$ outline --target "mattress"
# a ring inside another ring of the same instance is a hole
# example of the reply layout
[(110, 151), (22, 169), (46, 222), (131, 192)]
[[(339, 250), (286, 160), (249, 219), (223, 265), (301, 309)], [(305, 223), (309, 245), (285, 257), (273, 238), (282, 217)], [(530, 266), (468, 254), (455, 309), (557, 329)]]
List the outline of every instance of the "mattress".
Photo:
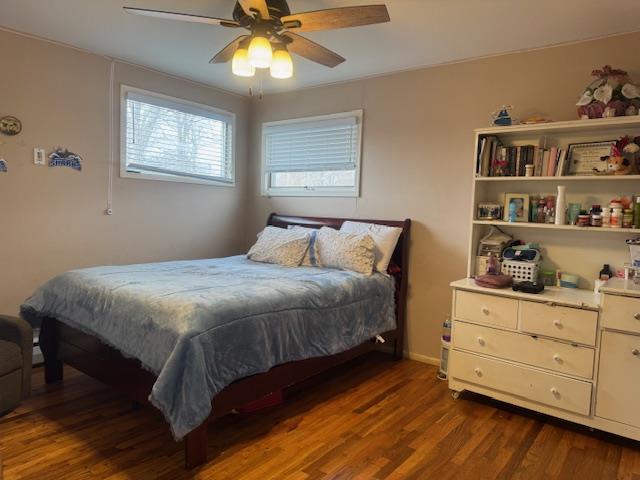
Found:
[(158, 376), (149, 399), (165, 416), (178, 440), (202, 423), (211, 412), (213, 397), (230, 383), (287, 362), (335, 354), (357, 346), (378, 334), (395, 328), (394, 279), (382, 274), (365, 275), (341, 270), (309, 267), (293, 268), (254, 262), (242, 255), (227, 258), (88, 268), (66, 272), (45, 283), (21, 306), (22, 315), (31, 321), (51, 317), (98, 338), (127, 356), (138, 359), (144, 367)]

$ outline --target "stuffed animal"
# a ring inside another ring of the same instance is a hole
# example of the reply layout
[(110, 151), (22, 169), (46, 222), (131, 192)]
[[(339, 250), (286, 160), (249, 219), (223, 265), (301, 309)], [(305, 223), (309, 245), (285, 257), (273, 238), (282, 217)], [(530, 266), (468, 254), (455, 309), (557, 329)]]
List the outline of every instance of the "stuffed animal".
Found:
[(601, 161), (607, 162), (606, 169), (603, 171), (599, 171), (599, 173), (604, 173), (607, 175), (627, 175), (631, 173), (632, 167), (631, 163), (628, 159), (621, 156), (605, 156), (601, 157)]

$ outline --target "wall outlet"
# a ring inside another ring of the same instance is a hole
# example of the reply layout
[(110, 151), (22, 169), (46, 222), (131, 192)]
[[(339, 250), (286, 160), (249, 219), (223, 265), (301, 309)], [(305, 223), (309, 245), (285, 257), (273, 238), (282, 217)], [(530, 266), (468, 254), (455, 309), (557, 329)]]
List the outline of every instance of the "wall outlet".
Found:
[(45, 165), (46, 163), (46, 154), (44, 149), (36, 148), (34, 148), (34, 164), (37, 165)]

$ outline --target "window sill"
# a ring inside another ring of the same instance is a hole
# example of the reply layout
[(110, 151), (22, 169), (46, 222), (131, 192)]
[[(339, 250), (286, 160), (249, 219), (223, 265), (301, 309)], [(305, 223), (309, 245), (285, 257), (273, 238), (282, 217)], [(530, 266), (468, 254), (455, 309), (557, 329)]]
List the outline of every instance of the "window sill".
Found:
[(262, 191), (261, 194), (264, 197), (327, 197), (350, 198), (356, 198), (360, 196), (358, 191), (340, 191), (318, 190), (291, 190), (271, 189), (266, 191)]
[(120, 178), (143, 180), (164, 181), (168, 182), (181, 183), (205, 185), (210, 186), (233, 187), (235, 186), (235, 180), (228, 182), (213, 180), (208, 180), (195, 178), (183, 177), (169, 175), (145, 173), (136, 173), (128, 171), (120, 171)]

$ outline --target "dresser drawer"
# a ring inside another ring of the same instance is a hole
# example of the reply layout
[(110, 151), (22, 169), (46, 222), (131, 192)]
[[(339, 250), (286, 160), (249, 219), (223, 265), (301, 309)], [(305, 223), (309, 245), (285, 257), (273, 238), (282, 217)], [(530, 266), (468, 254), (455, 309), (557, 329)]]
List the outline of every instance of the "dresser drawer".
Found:
[(592, 348), (575, 346), (548, 339), (536, 338), (528, 335), (455, 321), (453, 344), (454, 348), (467, 350), (522, 363), (567, 374), (588, 378), (593, 378), (594, 352)]
[(521, 397), (527, 400), (588, 416), (590, 412), (591, 394), (591, 383), (547, 373), (468, 353), (457, 351), (453, 351), (449, 367), (449, 374), (454, 378), (488, 388)]
[(595, 345), (598, 314), (597, 312), (568, 307), (556, 306), (541, 303), (522, 301), (520, 307), (520, 330), (530, 333), (547, 336), (587, 345)]
[(620, 296), (605, 294), (603, 298), (602, 309), (602, 316), (603, 326), (607, 328), (625, 331), (635, 333), (640, 333), (640, 299), (638, 298)]
[(455, 298), (455, 317), (469, 321), (515, 329), (517, 325), (517, 321), (518, 301), (514, 299), (465, 291), (457, 290)]

